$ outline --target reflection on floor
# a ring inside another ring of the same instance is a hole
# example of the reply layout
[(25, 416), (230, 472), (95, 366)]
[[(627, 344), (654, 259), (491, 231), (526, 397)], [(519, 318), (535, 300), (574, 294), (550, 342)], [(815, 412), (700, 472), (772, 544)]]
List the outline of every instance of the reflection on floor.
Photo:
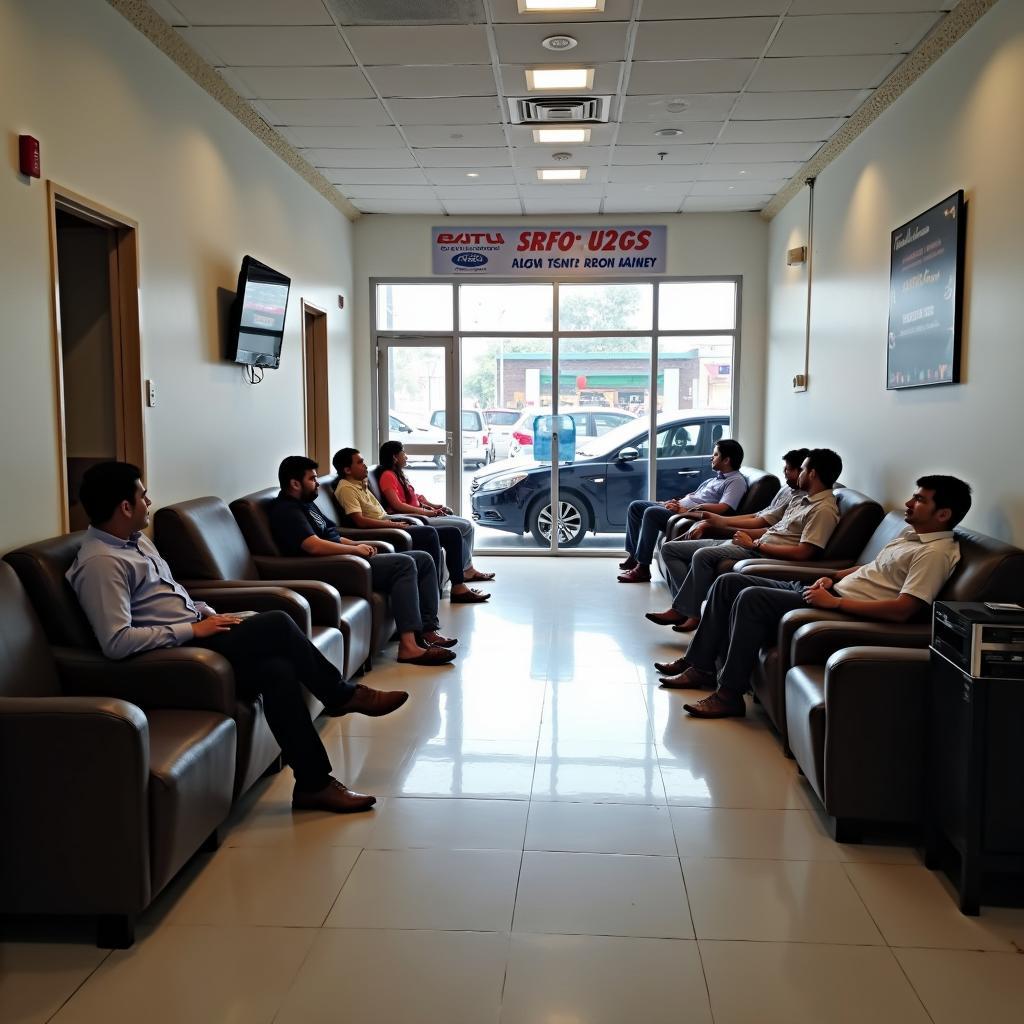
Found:
[(644, 621), (641, 612), (666, 605), (663, 585), (618, 587), (612, 560), (492, 559), (480, 565), (498, 573), (490, 606), (445, 608), (445, 627), (461, 637), (455, 666), (432, 673), (381, 659), (369, 682), (413, 691), (409, 705), (388, 719), (340, 719), (321, 725), (339, 777), (382, 798), (373, 814), (346, 818), (290, 812), (288, 772), (261, 783), (238, 810), (219, 852), (198, 857), (146, 915), (136, 947), (110, 954), (76, 936), (39, 928), (0, 943), (0, 1020), (12, 1022), (311, 1022), (372, 1021), (378, 1024), (601, 1024), (913, 1022), (1020, 1022), (1024, 993), (1024, 911), (988, 908), (977, 920), (960, 916), (945, 882), (922, 866), (914, 850), (897, 846), (837, 846), (827, 835), (801, 780), (758, 713), (740, 721), (696, 722), (681, 715), (682, 696), (660, 691), (650, 662), (670, 654), (677, 637)]

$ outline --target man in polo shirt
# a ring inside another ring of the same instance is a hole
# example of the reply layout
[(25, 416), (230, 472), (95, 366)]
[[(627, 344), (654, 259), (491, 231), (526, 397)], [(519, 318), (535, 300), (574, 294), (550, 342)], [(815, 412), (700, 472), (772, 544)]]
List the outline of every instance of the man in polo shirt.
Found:
[[(792, 499), (803, 494), (799, 487), (799, 479), (803, 463), (809, 454), (808, 448), (789, 450), (783, 457), (783, 484), (767, 507), (754, 515), (740, 516), (724, 516), (713, 513), (688, 510), (680, 514), (696, 521), (681, 539), (666, 542), (661, 549), (669, 588), (674, 598), (689, 571), (693, 555), (698, 549), (720, 545), (722, 538), (704, 538), (708, 527), (731, 532), (757, 530), (776, 525), (783, 517)], [(671, 609), (665, 613), (647, 613), (647, 618), (657, 624), (673, 625), (683, 620)]]
[(735, 439), (722, 439), (715, 444), (711, 461), (712, 475), (694, 491), (681, 497), (662, 502), (635, 501), (630, 504), (627, 513), (626, 547), (627, 557), (618, 567), (623, 570), (617, 581), (626, 583), (651, 582), (650, 565), (658, 535), (672, 516), (686, 510), (696, 510), (718, 513), (730, 512), (738, 506), (747, 489), (747, 481), (739, 472), (743, 458), (743, 448)]
[[(941, 474), (919, 477), (916, 490), (905, 504), (906, 530), (883, 548), (871, 563), (823, 576), (807, 588), (801, 583), (730, 573), (719, 578), (712, 587), (705, 613), (684, 658), (659, 669), (681, 673), (661, 682), (668, 688), (704, 688), (718, 684), (714, 694), (683, 707), (694, 717), (713, 718), (745, 715), (744, 693), (761, 647), (772, 642), (782, 617), (793, 608), (810, 607), (844, 613), (858, 619), (899, 622), (922, 618), (952, 573), (961, 555), (953, 531), (971, 507), (971, 488), (958, 478)], [(716, 679), (715, 667), (718, 656), (724, 656), (724, 664)]]
[(700, 608), (718, 574), (722, 562), (754, 557), (796, 561), (805, 561), (818, 557), (830, 538), (840, 517), (832, 488), (842, 469), (842, 459), (830, 449), (813, 449), (804, 459), (797, 485), (802, 494), (790, 501), (781, 517), (774, 525), (737, 531), (731, 540), (695, 550), (691, 556), (690, 567), (675, 596), (671, 609), (662, 613), (649, 613), (647, 617), (658, 624), (672, 624), (677, 632), (691, 632), (700, 622)]
[(439, 633), (437, 579), (432, 560), (425, 552), (379, 553), (373, 545), (356, 543), (342, 537), (334, 523), (314, 505), (319, 486), (316, 475), (318, 463), (303, 456), (289, 456), (282, 461), (278, 473), (281, 492), (269, 508), (270, 525), (275, 541), (284, 555), (291, 556), (354, 555), (369, 561), (374, 590), (388, 595), (399, 636), (398, 662), (423, 666), (436, 666), (454, 660), (455, 653), (448, 649), (458, 642)]

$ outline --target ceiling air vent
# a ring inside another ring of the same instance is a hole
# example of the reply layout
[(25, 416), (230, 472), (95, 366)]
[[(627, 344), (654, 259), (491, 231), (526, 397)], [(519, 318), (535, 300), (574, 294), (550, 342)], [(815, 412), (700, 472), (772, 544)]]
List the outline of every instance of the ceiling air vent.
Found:
[(507, 98), (512, 124), (588, 123), (605, 123), (609, 121), (611, 96), (553, 96), (542, 98)]

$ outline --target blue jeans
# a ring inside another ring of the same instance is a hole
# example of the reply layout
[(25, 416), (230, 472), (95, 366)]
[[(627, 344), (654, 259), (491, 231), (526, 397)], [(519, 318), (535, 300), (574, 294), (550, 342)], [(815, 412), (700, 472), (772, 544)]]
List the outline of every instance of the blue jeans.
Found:
[(439, 598), (438, 583), (433, 561), (425, 552), (415, 550), (410, 552), (377, 554), (369, 559), (372, 575), (373, 590), (389, 595), (391, 609), (399, 632), (429, 632), (438, 630), (439, 622), (437, 615)]

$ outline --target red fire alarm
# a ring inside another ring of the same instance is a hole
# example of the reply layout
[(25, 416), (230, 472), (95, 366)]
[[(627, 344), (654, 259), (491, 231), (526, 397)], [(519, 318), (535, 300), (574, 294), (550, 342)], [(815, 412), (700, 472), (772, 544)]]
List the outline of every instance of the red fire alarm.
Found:
[(27, 176), (36, 178), (40, 178), (40, 145), (38, 140), (29, 135), (19, 135), (19, 168), (21, 173)]

